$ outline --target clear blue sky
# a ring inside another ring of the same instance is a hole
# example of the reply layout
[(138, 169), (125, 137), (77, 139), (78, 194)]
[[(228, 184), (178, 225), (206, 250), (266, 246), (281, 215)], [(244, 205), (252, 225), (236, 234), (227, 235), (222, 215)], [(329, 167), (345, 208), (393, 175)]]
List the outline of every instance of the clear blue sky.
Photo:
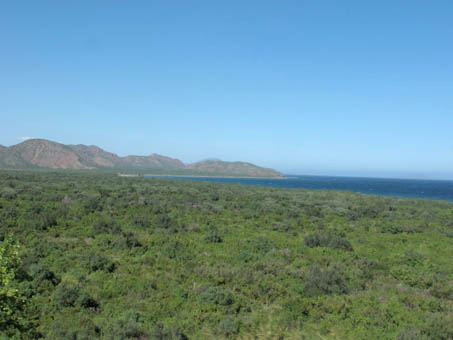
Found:
[(7, 146), (18, 143), (21, 137), (40, 137), (64, 143), (94, 144), (121, 155), (160, 153), (190, 162), (213, 157), (225, 160), (243, 160), (278, 169), (287, 173), (437, 178), (453, 178), (453, 1), (362, 1), (188, 1), (11, 1), (0, 1), (0, 143)]

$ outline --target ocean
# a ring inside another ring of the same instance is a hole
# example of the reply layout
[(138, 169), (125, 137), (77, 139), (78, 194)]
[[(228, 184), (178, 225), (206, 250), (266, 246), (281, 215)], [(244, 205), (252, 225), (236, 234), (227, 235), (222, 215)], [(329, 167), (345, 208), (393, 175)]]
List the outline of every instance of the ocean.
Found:
[[(453, 202), (453, 181), (441, 180), (424, 180), (404, 179), (370, 178), (343, 177), (325, 176), (288, 176), (284, 179), (234, 178), (212, 177), (199, 177), (171, 176), (170, 178), (178, 180), (192, 180), (258, 186), (264, 186), (278, 188), (287, 188), (296, 189), (298, 188), (320, 190), (340, 190), (356, 192), (367, 194), (401, 197), (417, 198), (448, 201)], [(151, 175), (145, 177), (155, 177)]]

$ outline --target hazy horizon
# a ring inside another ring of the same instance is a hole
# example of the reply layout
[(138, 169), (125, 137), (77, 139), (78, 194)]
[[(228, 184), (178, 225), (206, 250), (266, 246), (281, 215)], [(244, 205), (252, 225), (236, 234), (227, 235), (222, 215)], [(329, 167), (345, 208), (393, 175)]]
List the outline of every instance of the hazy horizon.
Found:
[(0, 43), (4, 52), (0, 55), (0, 117), (2, 121), (0, 144), (10, 146), (30, 136), (68, 144), (96, 145), (118, 155), (158, 153), (190, 163), (208, 158), (248, 162), (278, 170), (286, 174), (427, 179), (453, 179), (453, 43), (453, 3), (449, 1), (429, 2), (416, 0), (411, 2), (395, 1), (368, 2), (358, 1), (287, 2), (233, 1), (218, 3), (203, 1), (176, 3), (139, 1), (107, 3), (92, 1), (64, 2), (47, 1), (31, 2), (17, 1), (0, 4)]
[[(453, 180), (453, 176), (449, 177), (448, 173), (443, 174), (439, 173), (427, 177), (424, 173), (390, 172), (379, 172), (353, 169), (349, 170), (332, 172), (328, 170), (312, 169), (307, 169), (301, 170), (288, 168), (284, 169), (278, 167), (274, 167), (268, 166), (277, 170), (288, 176), (316, 176), (339, 177), (376, 178), (391, 179), (409, 179), (432, 180), (446, 180), (450, 181)], [(235, 161), (244, 162), (249, 162), (248, 160), (230, 159), (223, 159), (211, 157), (204, 158), (192, 161), (186, 161), (183, 159), (179, 159), (186, 165), (199, 161), (216, 160), (235, 162)], [(118, 154), (118, 156), (123, 157), (131, 155), (143, 156), (147, 156), (153, 153), (162, 154), (158, 152), (152, 152), (139, 155), (135, 153), (125, 154), (119, 154), (111, 150), (108, 150), (97, 145), (106, 151)], [(48, 140), (47, 138), (29, 137), (18, 142), (19, 143), (31, 139), (43, 139)], [(3, 145), (8, 147), (17, 144), (16, 143), (9, 145)], [(173, 158), (172, 155), (163, 155)], [(265, 166), (261, 164), (255, 164), (259, 166)], [(85, 144), (83, 143), (74, 143), (77, 144)]]

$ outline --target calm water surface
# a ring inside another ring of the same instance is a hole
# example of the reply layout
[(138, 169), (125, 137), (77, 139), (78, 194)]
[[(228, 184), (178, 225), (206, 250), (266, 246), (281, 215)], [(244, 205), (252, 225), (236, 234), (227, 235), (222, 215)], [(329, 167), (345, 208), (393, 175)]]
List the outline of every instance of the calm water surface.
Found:
[(444, 200), (453, 202), (453, 181), (439, 180), (421, 180), (399, 179), (365, 178), (342, 177), (320, 176), (288, 176), (284, 179), (266, 179), (244, 178), (223, 178), (201, 177), (190, 177), (179, 176), (170, 178), (185, 180), (193, 180), (214, 182), (221, 183), (230, 183), (246, 185), (265, 186), (279, 188), (295, 188), (314, 189), (343, 190), (357, 192), (367, 194), (385, 195), (392, 196)]

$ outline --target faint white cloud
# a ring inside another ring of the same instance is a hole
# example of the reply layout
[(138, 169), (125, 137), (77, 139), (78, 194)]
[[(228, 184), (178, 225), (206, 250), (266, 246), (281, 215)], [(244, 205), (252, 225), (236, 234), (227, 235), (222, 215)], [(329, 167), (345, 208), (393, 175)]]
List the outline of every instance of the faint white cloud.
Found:
[(30, 139), (34, 139), (36, 137), (17, 137), (17, 139), (21, 141), (25, 141)]

